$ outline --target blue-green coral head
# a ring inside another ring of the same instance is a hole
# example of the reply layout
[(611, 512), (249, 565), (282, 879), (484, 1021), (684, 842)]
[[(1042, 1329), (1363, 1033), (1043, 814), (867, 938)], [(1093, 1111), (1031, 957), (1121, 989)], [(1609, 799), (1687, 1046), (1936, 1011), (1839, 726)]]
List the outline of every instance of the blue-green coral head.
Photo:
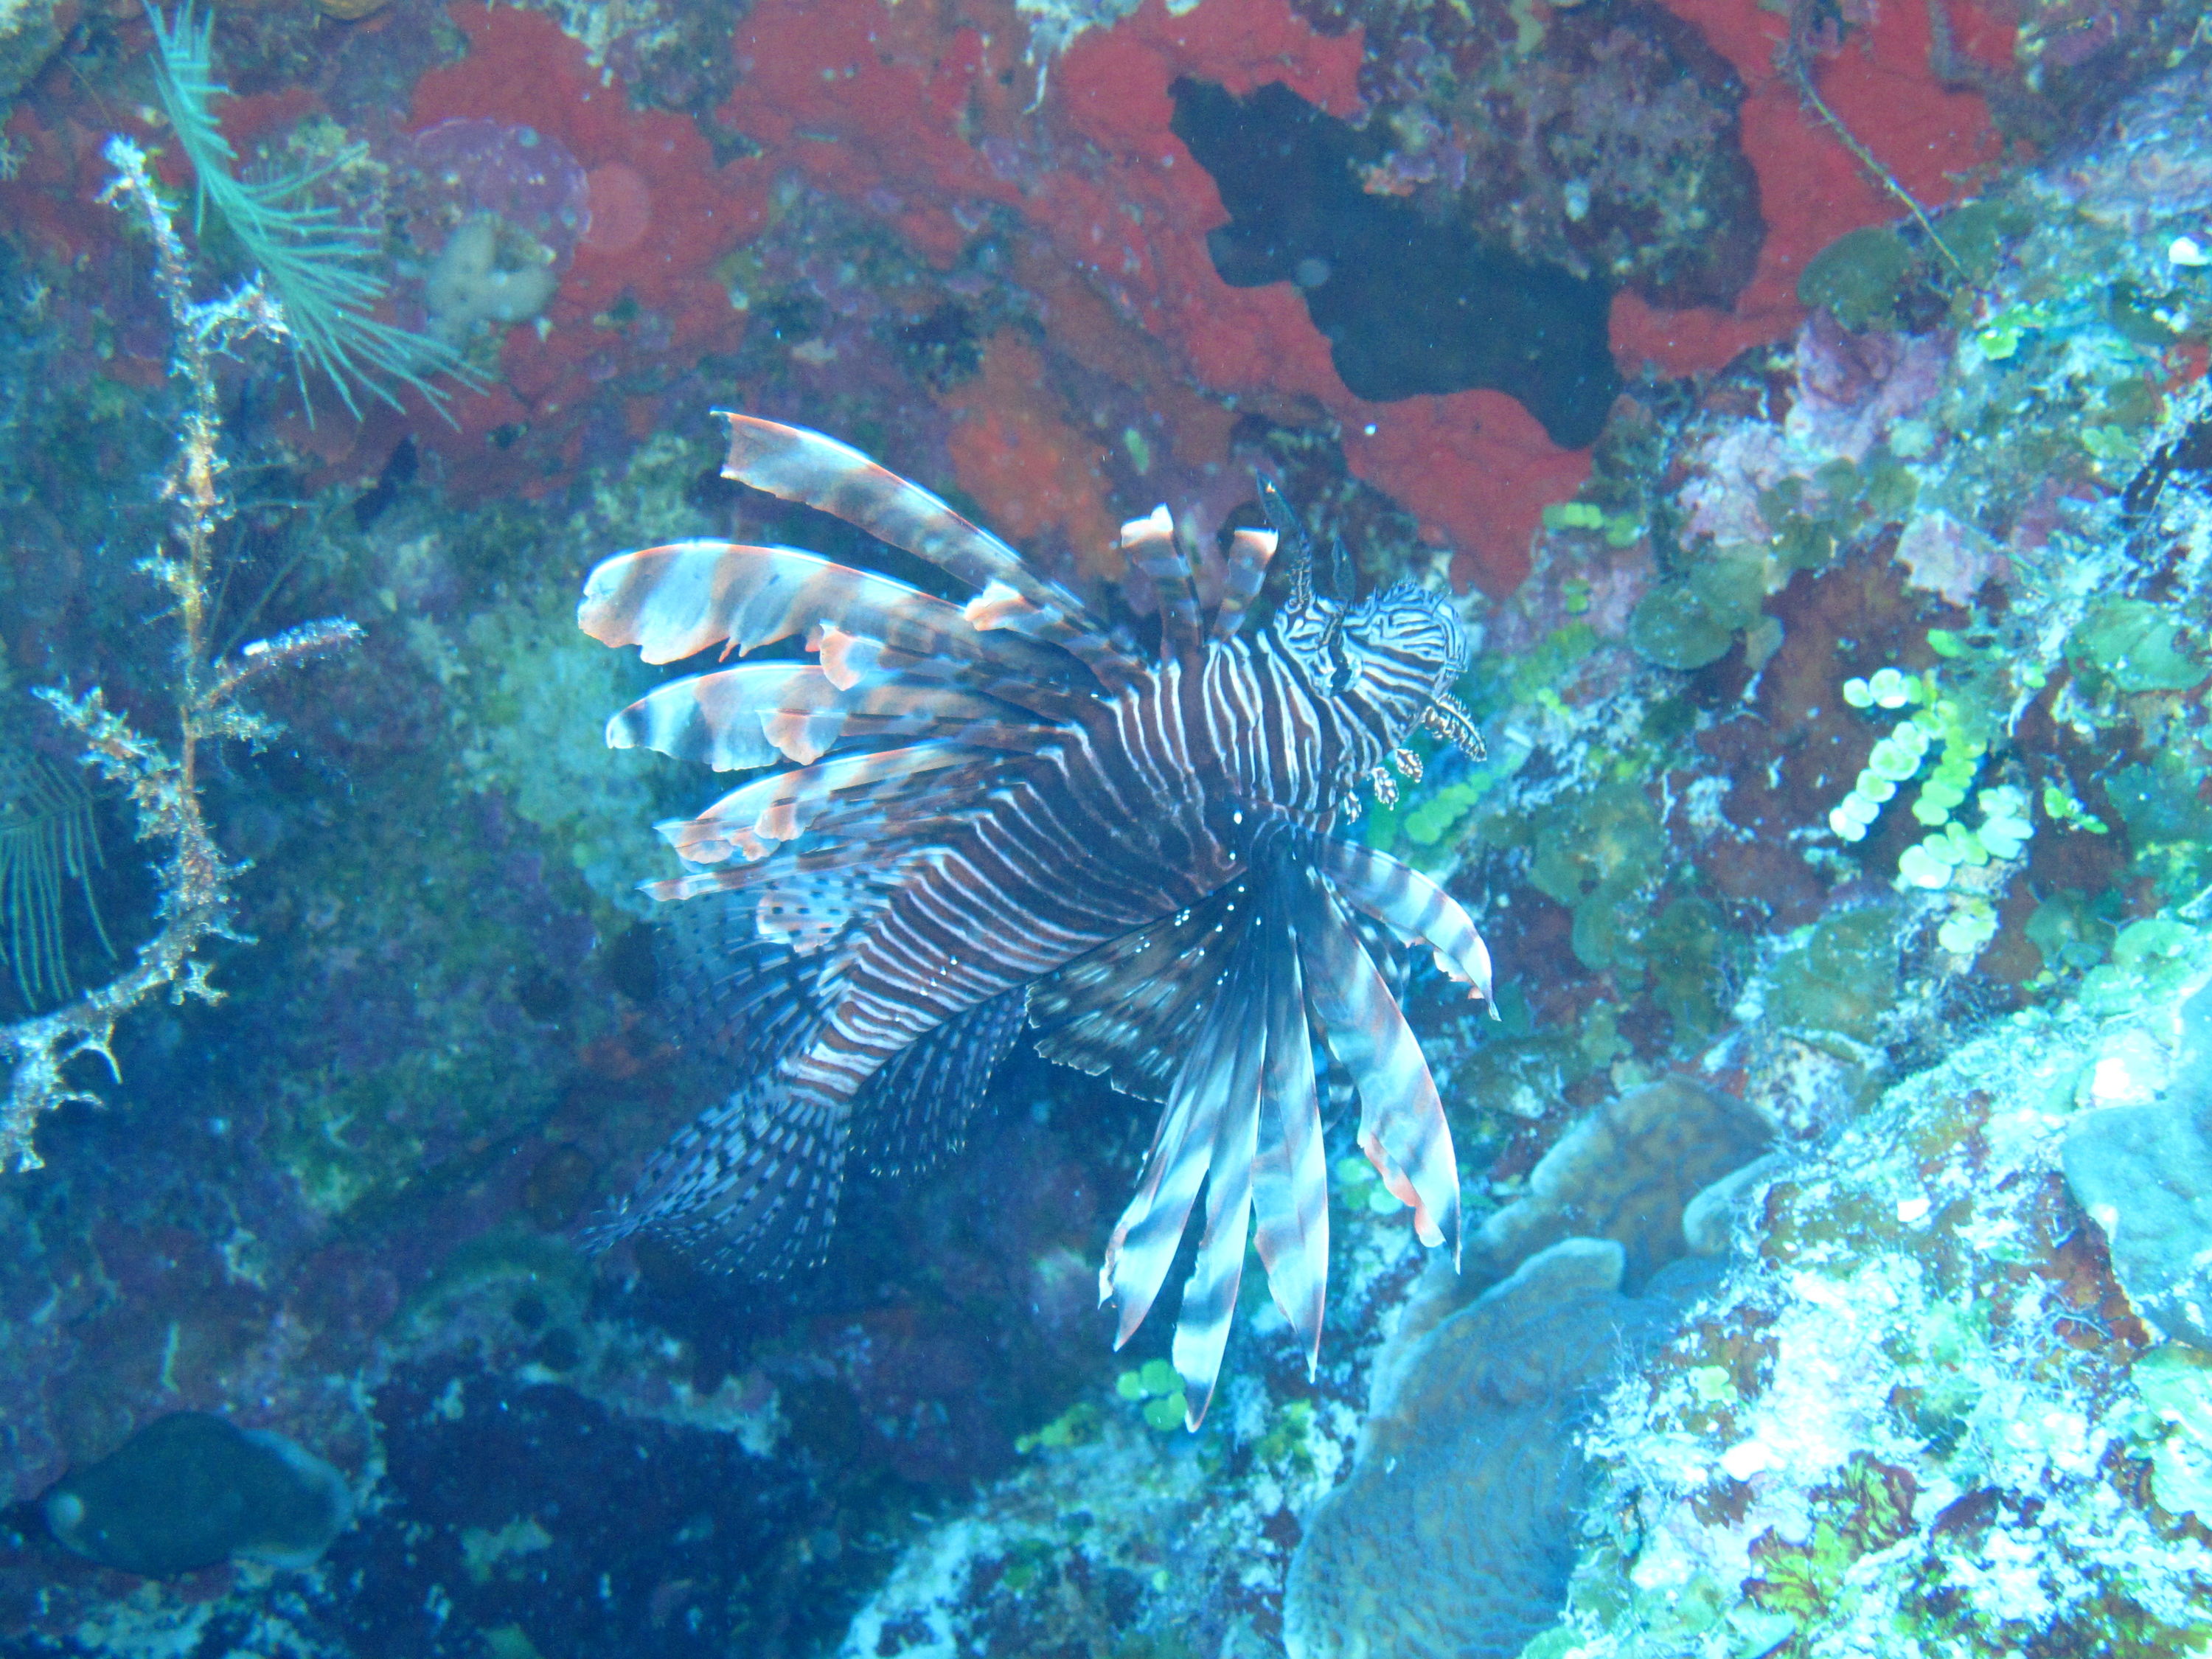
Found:
[(242, 1554), (286, 1565), (301, 1565), (317, 1557), (351, 1520), (351, 1502), (344, 1480), (333, 1468), (279, 1435), (240, 1429), (221, 1417), (188, 1411), (158, 1418), (133, 1434), (105, 1459), (70, 1474), (46, 1492), (43, 1506), (50, 1531), (66, 1547), (103, 1565), (150, 1577), (192, 1571)]

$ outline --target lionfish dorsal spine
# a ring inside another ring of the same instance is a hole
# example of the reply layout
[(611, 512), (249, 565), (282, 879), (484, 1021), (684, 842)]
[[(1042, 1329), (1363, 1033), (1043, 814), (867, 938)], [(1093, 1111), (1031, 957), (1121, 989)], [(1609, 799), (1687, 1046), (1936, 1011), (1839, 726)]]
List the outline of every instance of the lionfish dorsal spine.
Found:
[(1258, 595), (1281, 538), (1276, 531), (1246, 528), (1234, 529), (1227, 557), (1223, 596), (1216, 609), (1207, 636), (1217, 643), (1236, 637), (1252, 600)]
[(1110, 690), (1127, 684), (1139, 666), (1116, 647), (1073, 594), (1032, 573), (1012, 547), (973, 524), (932, 493), (884, 468), (860, 452), (823, 434), (725, 410), (731, 441), (722, 475), (768, 493), (829, 513), (880, 540), (930, 562), (979, 593), (997, 586), (1023, 604), (1024, 632), (1061, 646), (1085, 664)]
[(1151, 581), (1158, 598), (1161, 632), (1159, 653), (1162, 662), (1176, 661), (1189, 669), (1203, 649), (1206, 642), (1191, 559), (1168, 508), (1163, 503), (1145, 518), (1124, 523), (1121, 532), (1121, 546), (1128, 562)]

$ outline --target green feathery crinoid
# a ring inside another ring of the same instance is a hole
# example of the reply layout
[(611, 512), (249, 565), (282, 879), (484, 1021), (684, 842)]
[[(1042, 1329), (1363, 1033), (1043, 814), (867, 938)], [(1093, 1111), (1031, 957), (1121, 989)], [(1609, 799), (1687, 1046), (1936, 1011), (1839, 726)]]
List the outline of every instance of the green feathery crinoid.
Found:
[(211, 209), (262, 272), (286, 314), (302, 395), (313, 417), (305, 378), (310, 367), (327, 376), (350, 412), (360, 414), (353, 390), (359, 386), (398, 408), (392, 383), (414, 387), (442, 411), (445, 392), (428, 380), (441, 372), (471, 386), (483, 382), (452, 347), (435, 338), (380, 320), (373, 314), (388, 284), (368, 264), (380, 240), (374, 231), (344, 221), (335, 208), (310, 199), (316, 186), (363, 153), (358, 145), (299, 171), (245, 179), (234, 170), (239, 157), (213, 117), (211, 101), (228, 90), (213, 78), (210, 49), (211, 18), (186, 2), (170, 25), (151, 4), (157, 94), (198, 179), (197, 224)]
[(78, 781), (40, 756), (0, 746), (0, 939), (4, 939), (4, 956), (26, 1005), (34, 1008), (64, 1000), (71, 988), (64, 944), (61, 897), (65, 879), (77, 883), (101, 945), (112, 954), (94, 897), (89, 878), (100, 856), (93, 826), (90, 796)]

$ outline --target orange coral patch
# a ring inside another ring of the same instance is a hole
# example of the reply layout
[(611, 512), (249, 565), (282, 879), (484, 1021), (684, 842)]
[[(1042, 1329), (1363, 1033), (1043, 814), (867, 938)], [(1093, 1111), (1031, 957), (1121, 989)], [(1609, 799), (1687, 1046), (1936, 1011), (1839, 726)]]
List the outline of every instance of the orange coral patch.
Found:
[(1026, 549), (1051, 536), (1064, 540), (1084, 574), (1117, 578), (1121, 564), (1115, 523), (1107, 507), (1103, 448), (1066, 419), (1059, 398), (1048, 382), (1042, 358), (1030, 343), (1015, 333), (1000, 332), (988, 345), (981, 374), (945, 396), (945, 405), (960, 412), (947, 443), (959, 485), (979, 503), (994, 528)]

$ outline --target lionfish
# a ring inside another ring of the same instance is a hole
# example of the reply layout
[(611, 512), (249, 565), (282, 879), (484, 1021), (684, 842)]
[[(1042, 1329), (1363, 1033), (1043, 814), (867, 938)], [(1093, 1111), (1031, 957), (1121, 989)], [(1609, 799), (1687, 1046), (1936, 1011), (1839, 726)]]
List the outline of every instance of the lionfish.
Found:
[[(1205, 1224), (1171, 1343), (1193, 1429), (1207, 1409), (1236, 1304), (1251, 1225), (1273, 1298), (1316, 1366), (1328, 1255), (1323, 1095), (1357, 1091), (1359, 1144), (1427, 1245), (1459, 1238), (1458, 1174), (1437, 1088), (1396, 1000), (1407, 949), (1425, 946), (1443, 972), (1491, 999), (1488, 951), (1462, 907), (1409, 866), (1330, 832), (1364, 784), (1395, 799), (1388, 762), (1416, 776), (1413, 729), (1472, 748), (1473, 723), (1449, 692), (1469, 654), (1461, 621), (1444, 599), (1402, 582), (1354, 605), (1317, 594), (1307, 539), (1271, 485), (1261, 490), (1274, 529), (1233, 531), (1220, 600), (1205, 615), (1189, 550), (1164, 507), (1123, 528), (1122, 548), (1159, 595), (1157, 657), (1140, 660), (1073, 596), (933, 495), (823, 434), (726, 411), (732, 437), (724, 477), (828, 514), (935, 567), (974, 593), (963, 605), (799, 550), (697, 540), (618, 555), (589, 574), (578, 620), (593, 638), (665, 665), (720, 645), (724, 659), (803, 634), (807, 660), (763, 660), (671, 681), (611, 718), (606, 739), (731, 771), (775, 768), (688, 818), (655, 826), (691, 872), (643, 888), (672, 906), (672, 933), (710, 1044), (740, 1080), (657, 1154), (601, 1236), (652, 1230), (720, 1267), (772, 1278), (820, 1255), (850, 1149), (896, 1170), (957, 1146), (973, 1105), (1026, 1022), (1042, 1054), (1164, 1105), (1134, 1195), (1110, 1235), (1099, 1282), (1126, 1343), (1153, 1306), (1203, 1185)], [(1287, 599), (1248, 638), (1240, 626), (1283, 539), (1297, 551)]]

